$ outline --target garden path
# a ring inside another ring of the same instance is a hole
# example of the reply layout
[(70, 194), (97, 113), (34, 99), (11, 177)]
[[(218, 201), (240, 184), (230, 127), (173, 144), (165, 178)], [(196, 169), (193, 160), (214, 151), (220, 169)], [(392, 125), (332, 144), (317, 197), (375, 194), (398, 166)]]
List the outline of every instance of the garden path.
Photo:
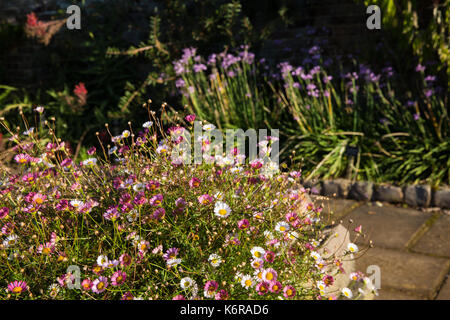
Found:
[(351, 230), (360, 225), (367, 237), (355, 239), (353, 231), (352, 238), (360, 247), (361, 251), (368, 247), (369, 239), (373, 241), (373, 247), (363, 253), (356, 263), (357, 269), (369, 275), (374, 272), (366, 269), (372, 265), (378, 266), (381, 274), (381, 287), (377, 299), (388, 300), (430, 299), (445, 300), (450, 300), (450, 212), (437, 209), (417, 209), (376, 202), (361, 202), (345, 199), (334, 199), (318, 196), (313, 196), (315, 203), (323, 205), (323, 216), (330, 221), (340, 221)]

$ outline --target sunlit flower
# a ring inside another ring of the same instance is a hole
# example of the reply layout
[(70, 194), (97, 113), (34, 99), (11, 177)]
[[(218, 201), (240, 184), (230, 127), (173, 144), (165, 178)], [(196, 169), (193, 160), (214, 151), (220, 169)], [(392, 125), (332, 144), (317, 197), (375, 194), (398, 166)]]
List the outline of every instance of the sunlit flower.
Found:
[(185, 277), (181, 279), (180, 284), (181, 288), (185, 290), (189, 288), (194, 285), (194, 280), (192, 278), (188, 277)]
[(357, 253), (358, 251), (358, 247), (357, 245), (353, 243), (349, 243), (347, 246), (348, 251), (352, 253)]
[(26, 282), (24, 281), (15, 281), (8, 284), (7, 290), (14, 294), (20, 294), (23, 292), (28, 290), (28, 287)]
[(211, 254), (208, 259), (208, 260), (211, 264), (214, 267), (218, 267), (222, 262), (222, 260), (220, 256), (216, 254)]
[(294, 287), (289, 285), (287, 286), (285, 286), (283, 290), (283, 294), (285, 298), (292, 298), (296, 295), (296, 291)]
[(258, 259), (264, 258), (263, 257), (266, 251), (261, 247), (258, 247), (256, 246), (252, 248), (250, 252), (251, 252), (252, 256)]
[(243, 287), (248, 290), (250, 288), (256, 285), (257, 282), (256, 282), (252, 276), (248, 275), (244, 275), (242, 278), (241, 283), (242, 287)]
[(103, 276), (100, 276), (99, 278), (93, 281), (92, 290), (95, 293), (101, 293), (105, 291), (109, 284), (107, 278)]
[(119, 286), (125, 282), (127, 276), (126, 273), (120, 270), (114, 273), (111, 278), (111, 284), (114, 286)]
[(231, 211), (230, 207), (224, 202), (220, 201), (218, 201), (215, 203), (215, 207), (214, 209), (215, 215), (219, 217), (224, 218), (228, 217)]
[(341, 290), (341, 291), (343, 295), (350, 299), (353, 297), (353, 293), (352, 293), (351, 289), (350, 289), (346, 287)]

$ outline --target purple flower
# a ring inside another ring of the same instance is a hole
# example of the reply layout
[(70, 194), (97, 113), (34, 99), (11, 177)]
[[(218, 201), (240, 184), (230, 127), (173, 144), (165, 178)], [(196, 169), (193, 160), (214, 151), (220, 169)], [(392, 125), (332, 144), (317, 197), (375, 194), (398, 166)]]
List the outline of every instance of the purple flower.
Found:
[(425, 66), (424, 66), (419, 63), (416, 67), (416, 69), (415, 67), (416, 72), (424, 72), (426, 68)]
[(417, 113), (413, 115), (414, 120), (416, 121), (420, 118), (420, 114)]
[(161, 207), (159, 208), (158, 208), (153, 212), (152, 217), (154, 219), (158, 220), (165, 216), (165, 209)]
[(180, 78), (176, 80), (175, 84), (177, 88), (181, 88), (185, 86), (185, 81), (181, 78)]
[(171, 259), (175, 259), (177, 256), (179, 252), (179, 249), (177, 248), (169, 248), (163, 255), (163, 259), (167, 261)]
[(240, 56), (242, 61), (248, 64), (252, 64), (254, 61), (255, 55), (252, 53), (245, 50), (245, 51), (240, 52), (239, 55)]
[(215, 64), (216, 62), (217, 55), (213, 53), (214, 54), (212, 54), (208, 57), (208, 61), (207, 64), (210, 65), (210, 66)]
[(194, 72), (196, 73), (207, 70), (207, 69), (206, 65), (202, 64), (195, 64), (193, 67)]
[(434, 90), (432, 89), (426, 89), (424, 93), (427, 98), (429, 98), (434, 94)]

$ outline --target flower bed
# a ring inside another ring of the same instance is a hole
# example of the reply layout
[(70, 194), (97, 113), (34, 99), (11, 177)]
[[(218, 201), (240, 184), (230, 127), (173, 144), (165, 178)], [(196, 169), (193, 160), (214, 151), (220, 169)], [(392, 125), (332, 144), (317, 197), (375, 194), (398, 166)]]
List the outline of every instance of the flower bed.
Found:
[[(113, 147), (102, 145), (101, 150), (89, 149), (88, 158), (80, 163), (75, 163), (48, 123), (51, 141), (43, 145), (36, 133), (27, 131), (32, 143), (24, 144), (20, 135), (13, 132), (2, 122), (18, 145), (15, 160), (22, 168), (22, 173), (11, 176), (3, 176), (0, 199), (1, 244), (0, 249), (0, 286), (7, 290), (0, 291), (0, 298), (19, 299), (283, 299), (361, 298), (363, 291), (357, 291), (357, 286), (373, 289), (370, 280), (361, 273), (347, 270), (345, 288), (333, 286), (335, 277), (343, 274), (343, 263), (358, 253), (358, 247), (350, 242), (340, 253), (324, 251), (320, 241), (325, 237), (320, 207), (314, 207), (298, 184), (301, 175), (296, 171), (265, 174), (263, 158), (252, 161), (251, 165), (243, 163), (244, 156), (236, 152), (219, 154), (200, 165), (184, 165), (170, 156), (188, 129), (173, 126), (166, 132), (158, 119), (144, 123), (142, 131), (135, 134), (131, 126), (119, 136), (111, 136)], [(173, 132), (182, 133), (173, 140)]]

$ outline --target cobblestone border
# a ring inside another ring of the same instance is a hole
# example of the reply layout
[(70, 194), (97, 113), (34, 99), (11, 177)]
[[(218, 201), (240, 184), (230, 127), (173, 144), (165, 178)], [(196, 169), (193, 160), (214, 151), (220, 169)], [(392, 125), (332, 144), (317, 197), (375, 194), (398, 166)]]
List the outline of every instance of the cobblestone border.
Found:
[(304, 187), (310, 189), (311, 193), (328, 197), (345, 198), (363, 201), (377, 201), (393, 203), (403, 203), (415, 207), (438, 207), (444, 209), (450, 209), (450, 186), (443, 186), (435, 189), (428, 185), (422, 184), (399, 186), (392, 185), (384, 183), (378, 184), (368, 181), (353, 181), (345, 179), (325, 180), (312, 179), (307, 181), (303, 179), (301, 182)]

